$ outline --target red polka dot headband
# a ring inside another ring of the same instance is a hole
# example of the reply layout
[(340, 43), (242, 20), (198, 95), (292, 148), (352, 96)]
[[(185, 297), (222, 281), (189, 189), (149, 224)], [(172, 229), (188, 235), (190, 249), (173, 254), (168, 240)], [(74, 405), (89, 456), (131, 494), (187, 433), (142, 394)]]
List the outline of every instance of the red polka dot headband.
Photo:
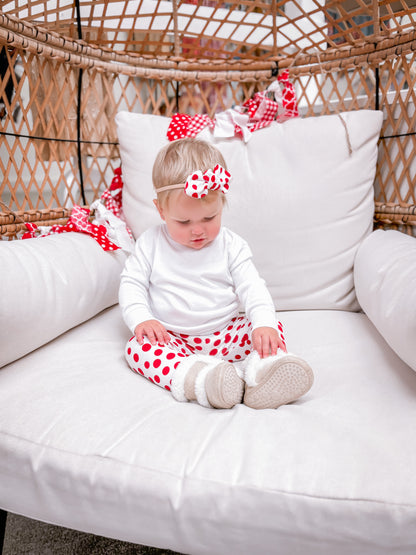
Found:
[(198, 170), (189, 175), (185, 183), (169, 185), (156, 190), (157, 193), (170, 190), (183, 188), (186, 194), (191, 197), (200, 199), (206, 196), (210, 190), (222, 192), (224, 194), (228, 193), (231, 174), (220, 165), (218, 163), (213, 170), (209, 169), (204, 172)]

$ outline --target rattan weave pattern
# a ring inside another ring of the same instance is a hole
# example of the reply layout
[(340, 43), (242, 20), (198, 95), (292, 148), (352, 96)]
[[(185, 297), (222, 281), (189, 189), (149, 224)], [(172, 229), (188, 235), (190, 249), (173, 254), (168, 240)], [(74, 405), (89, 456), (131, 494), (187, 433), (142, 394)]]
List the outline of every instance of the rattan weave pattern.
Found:
[(73, 203), (90, 203), (101, 194), (119, 163), (114, 117), (120, 109), (171, 116), (175, 112), (214, 114), (246, 100), (273, 81), (275, 72), (287, 68), (296, 87), (301, 113), (304, 117), (365, 108), (382, 109), (385, 115), (376, 177), (375, 214), (376, 225), (398, 227), (410, 233), (416, 226), (416, 173), (415, 98), (416, 0), (296, 0), (242, 1), (216, 2), (209, 0), (77, 0), (33, 0), (23, 4), (13, 0), (2, 0), (0, 14), (0, 177), (0, 196), (3, 208), (0, 212), (0, 234), (13, 238), (27, 220), (43, 224), (67, 217)]

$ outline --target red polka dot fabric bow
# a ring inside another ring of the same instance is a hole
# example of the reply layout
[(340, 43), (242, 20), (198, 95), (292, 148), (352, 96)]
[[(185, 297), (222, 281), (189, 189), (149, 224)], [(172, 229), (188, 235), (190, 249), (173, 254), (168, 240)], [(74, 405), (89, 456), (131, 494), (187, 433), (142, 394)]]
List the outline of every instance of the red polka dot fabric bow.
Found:
[(291, 82), (289, 78), (289, 71), (285, 70), (276, 80), (283, 86), (282, 96), (282, 100), (283, 112), (277, 116), (276, 121), (281, 122), (285, 121), (291, 118), (299, 117), (298, 105), (297, 98), (294, 85)]
[(71, 215), (66, 225), (55, 225), (48, 228), (40, 229), (40, 234), (38, 235), (39, 228), (34, 224), (26, 224), (27, 232), (21, 237), (24, 239), (39, 237), (70, 232), (79, 232), (87, 234), (94, 238), (105, 251), (114, 251), (120, 248), (108, 238), (106, 226), (101, 225), (97, 226), (89, 222), (90, 210), (78, 205), (74, 205)]
[(220, 165), (218, 163), (213, 170), (209, 169), (204, 172), (197, 170), (190, 175), (186, 181), (184, 189), (186, 194), (194, 198), (202, 198), (206, 196), (209, 190), (217, 191), (217, 190), (225, 194), (228, 192), (231, 178), (231, 174)]

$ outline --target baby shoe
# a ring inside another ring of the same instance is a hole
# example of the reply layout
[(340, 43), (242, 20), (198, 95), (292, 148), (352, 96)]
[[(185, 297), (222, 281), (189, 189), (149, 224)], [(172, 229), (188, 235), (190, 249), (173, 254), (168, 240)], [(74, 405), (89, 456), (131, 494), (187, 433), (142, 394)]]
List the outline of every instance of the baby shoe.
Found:
[(228, 409), (242, 402), (244, 391), (244, 382), (239, 376), (234, 365), (223, 360), (214, 357), (197, 355), (193, 355), (184, 359), (178, 366), (172, 380), (172, 395), (179, 401), (194, 401), (203, 406), (208, 407)]
[(244, 362), (244, 377), (246, 384), (243, 403), (254, 409), (274, 408), (295, 401), (309, 391), (313, 383), (313, 373), (309, 365), (302, 359), (294, 355), (284, 353), (262, 358), (255, 350)]

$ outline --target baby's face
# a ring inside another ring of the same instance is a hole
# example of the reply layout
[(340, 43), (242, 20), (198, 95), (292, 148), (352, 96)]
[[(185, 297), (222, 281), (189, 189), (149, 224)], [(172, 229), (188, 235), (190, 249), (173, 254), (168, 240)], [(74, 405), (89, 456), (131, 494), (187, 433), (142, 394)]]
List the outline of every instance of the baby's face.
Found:
[(184, 246), (194, 249), (201, 249), (210, 244), (217, 236), (220, 230), (223, 204), (221, 197), (221, 193), (217, 193), (207, 200), (203, 200), (192, 198), (182, 192), (170, 199), (167, 207), (161, 208), (156, 204), (160, 214), (167, 226), (170, 235), (175, 241)]

